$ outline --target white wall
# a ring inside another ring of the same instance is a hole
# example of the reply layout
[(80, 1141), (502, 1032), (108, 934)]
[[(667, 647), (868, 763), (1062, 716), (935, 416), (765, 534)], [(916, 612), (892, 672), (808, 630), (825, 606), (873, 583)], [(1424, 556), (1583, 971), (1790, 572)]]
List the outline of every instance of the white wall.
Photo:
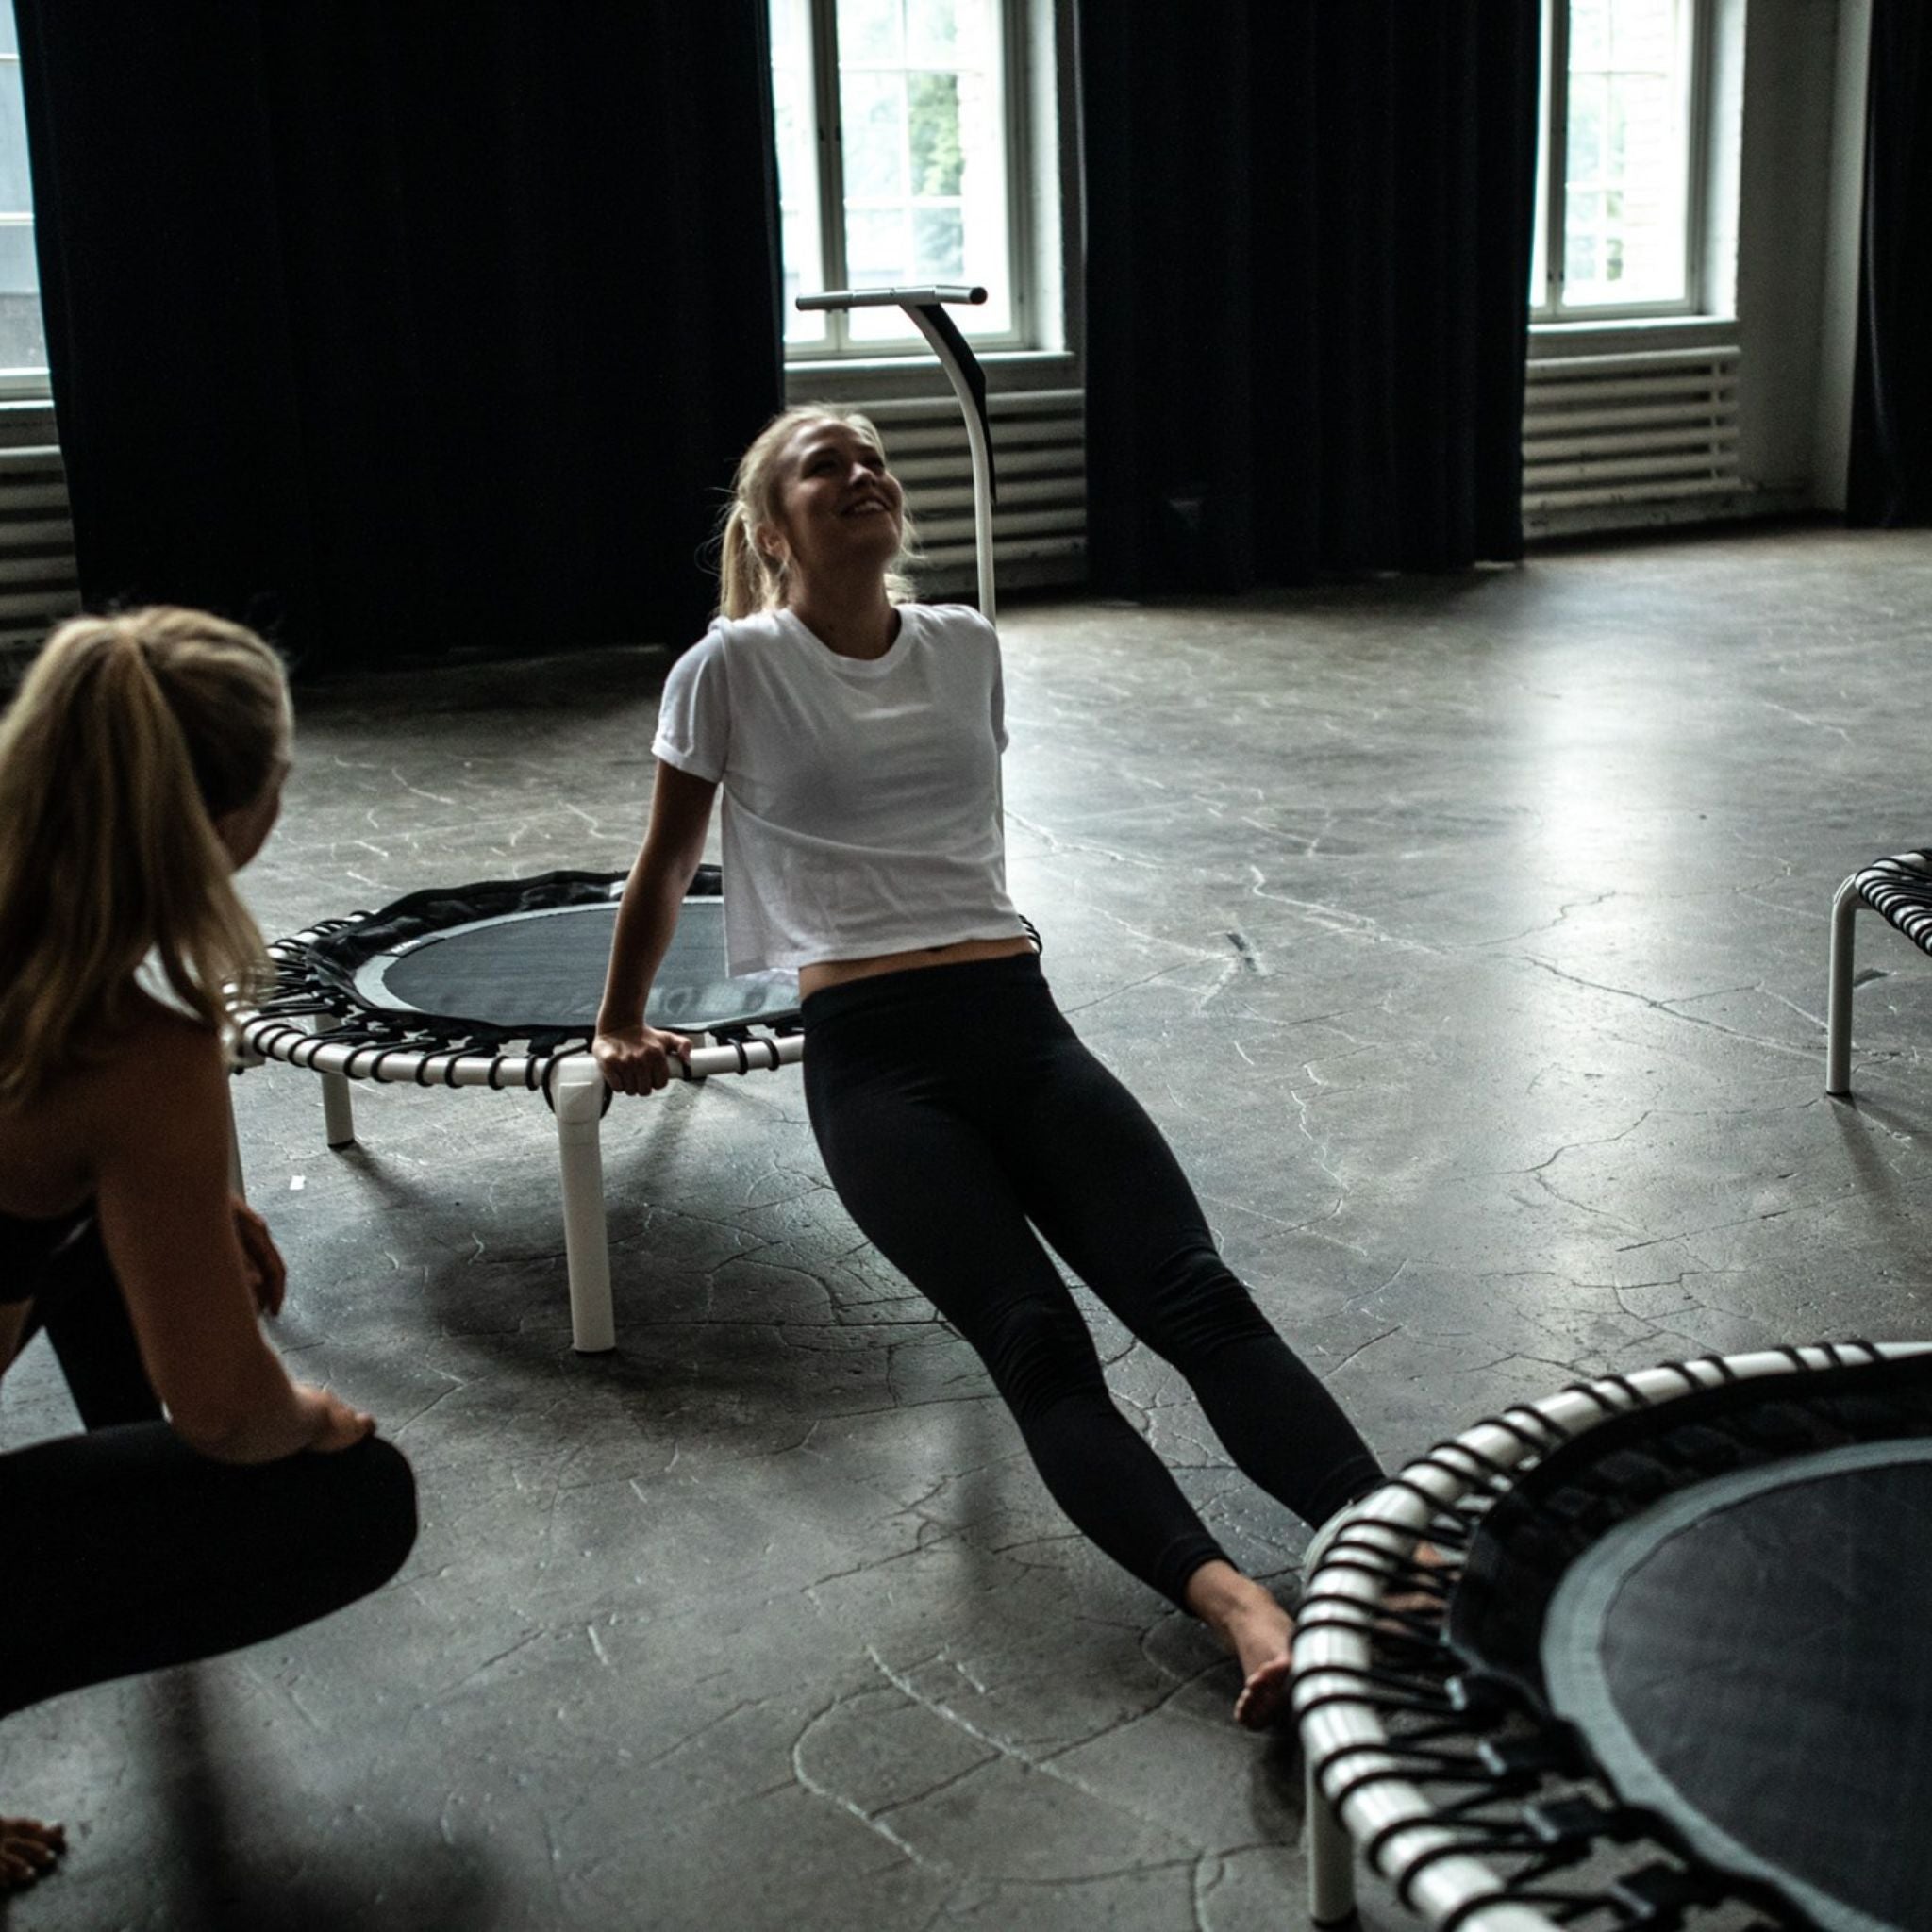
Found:
[(1844, 122), (1840, 101), (1840, 16), (1855, 0), (1749, 0), (1744, 40), (1741, 142), (1738, 164), (1737, 310), (1742, 357), (1739, 399), (1740, 471), (1750, 483), (1766, 490), (1801, 491), (1806, 501), (1820, 502), (1819, 431), (1827, 277), (1856, 272), (1856, 217), (1845, 234), (1843, 196), (1834, 193), (1834, 137)]
[(1820, 508), (1844, 508), (1856, 349), (1865, 115), (1872, 0), (1840, 0), (1834, 116), (1829, 169), (1826, 249), (1820, 330), (1820, 358), (1813, 433), (1813, 497)]

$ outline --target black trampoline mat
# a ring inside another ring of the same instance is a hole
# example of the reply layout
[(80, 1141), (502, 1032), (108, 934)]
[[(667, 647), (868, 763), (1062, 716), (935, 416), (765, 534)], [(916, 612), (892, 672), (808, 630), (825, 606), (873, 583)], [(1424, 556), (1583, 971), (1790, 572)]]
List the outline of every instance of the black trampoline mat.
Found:
[[(449, 928), (374, 957), (356, 972), (357, 994), (378, 1010), (463, 1019), (517, 1033), (586, 1030), (593, 1025), (601, 999), (617, 908), (611, 902), (508, 914)], [(733, 978), (725, 974), (721, 898), (688, 898), (645, 1008), (648, 1024), (678, 1030), (714, 1030), (795, 1011), (798, 997), (795, 976)]]
[(1682, 1491), (1613, 1530), (1574, 1563), (1551, 1602), (1542, 1657), (1554, 1707), (1577, 1724), (1621, 1796), (1664, 1814), (1714, 1866), (1772, 1883), (1817, 1924), (1837, 1932), (1932, 1928), (1932, 1442), (1922, 1439), (1854, 1445), (1739, 1473)]

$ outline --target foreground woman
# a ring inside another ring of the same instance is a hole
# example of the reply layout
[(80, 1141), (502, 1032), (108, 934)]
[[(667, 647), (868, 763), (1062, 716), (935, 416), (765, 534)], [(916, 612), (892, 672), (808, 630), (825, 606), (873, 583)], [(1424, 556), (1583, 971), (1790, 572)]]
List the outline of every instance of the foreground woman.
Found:
[[(0, 1515), (12, 1540), (0, 1596), (0, 1716), (73, 1688), (219, 1653), (286, 1631), (374, 1590), (398, 1569), (415, 1536), (414, 1480), (401, 1454), (373, 1437), (374, 1420), (325, 1389), (292, 1381), (258, 1325), (281, 1302), (282, 1266), (265, 1228), (229, 1195), (227, 1101), (220, 990), (265, 970), (259, 938), (230, 881), (266, 840), (277, 813), (291, 747), (288, 694), (278, 661), (253, 633), (196, 611), (156, 609), (67, 623), (47, 641), (0, 728), (0, 1374), (40, 1326), (48, 1329), (88, 1431), (0, 1455)], [(63, 1847), (59, 1827), (0, 1819), (0, 1890), (46, 1871)]]
[(1192, 1191), (1162, 1136), (1130, 1093), (1084, 1048), (1055, 1005), (1034, 947), (1006, 891), (997, 766), (1006, 743), (997, 636), (974, 610), (895, 602), (907, 529), (901, 489), (866, 421), (808, 408), (775, 418), (744, 456), (725, 535), (721, 621), (673, 669), (661, 702), (652, 819), (620, 910), (594, 1052), (610, 1086), (631, 1093), (659, 1089), (687, 1040), (642, 1024), (643, 1004), (704, 846), (714, 793), (723, 785), (727, 970), (796, 969), (801, 980), (808, 1113), (832, 1182), (858, 1226), (981, 1355), (1055, 1500), (1103, 1551), (1210, 1626), (1239, 1659), (1245, 1680), (1235, 1716), (1258, 1727), (1284, 1708), (1291, 1622), (1271, 1593), (1230, 1563), (1158, 1457), (1110, 1400), (1095, 1348), (1042, 1237), (1136, 1336), (1183, 1373), (1233, 1460), (1267, 1492), (1314, 1524), (1379, 1484), (1376, 1461), (1324, 1388), (1288, 1349), (1221, 1259)]

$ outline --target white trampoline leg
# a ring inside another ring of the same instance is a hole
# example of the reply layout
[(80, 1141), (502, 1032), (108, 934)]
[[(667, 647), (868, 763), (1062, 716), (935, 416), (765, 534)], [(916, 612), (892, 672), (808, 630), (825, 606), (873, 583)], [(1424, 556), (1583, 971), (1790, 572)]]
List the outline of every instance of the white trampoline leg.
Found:
[(558, 1140), (574, 1348), (582, 1353), (607, 1352), (615, 1346), (615, 1338), (601, 1163), (600, 1128), (606, 1085), (588, 1054), (563, 1060), (551, 1086)]
[(1827, 1096), (1848, 1098), (1850, 1091), (1850, 1070), (1854, 944), (1857, 913), (1862, 902), (1852, 879), (1847, 879), (1835, 895), (1832, 912), (1827, 1009)]
[(231, 1074), (227, 1088), (228, 1105), (227, 1113), (230, 1190), (238, 1198), (245, 1199), (245, 1185), (233, 1095), (234, 1080)]
[(344, 1075), (325, 1073), (320, 1075), (325, 1119), (326, 1143), (333, 1150), (355, 1144), (356, 1140), (351, 1083)]
[[(322, 1091), (326, 1145), (333, 1150), (354, 1144), (356, 1140), (351, 1082), (345, 1075), (325, 1072), (318, 1074)], [(330, 1024), (329, 1016), (324, 1015), (314, 1020), (311, 1031), (324, 1031)]]
[(1319, 1926), (1336, 1925), (1351, 1918), (1357, 1909), (1353, 1865), (1354, 1850), (1350, 1836), (1322, 1790), (1312, 1763), (1305, 1774), (1305, 1801), (1307, 1830), (1307, 1855), (1310, 1919)]

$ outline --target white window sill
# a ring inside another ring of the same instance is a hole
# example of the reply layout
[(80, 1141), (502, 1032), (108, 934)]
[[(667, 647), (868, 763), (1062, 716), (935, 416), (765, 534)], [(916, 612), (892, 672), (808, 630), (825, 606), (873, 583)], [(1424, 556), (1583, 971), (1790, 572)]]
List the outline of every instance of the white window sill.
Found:
[(1529, 358), (1533, 361), (1549, 358), (1633, 353), (1649, 350), (1736, 346), (1740, 327), (1734, 316), (1675, 315), (1580, 321), (1530, 323)]

